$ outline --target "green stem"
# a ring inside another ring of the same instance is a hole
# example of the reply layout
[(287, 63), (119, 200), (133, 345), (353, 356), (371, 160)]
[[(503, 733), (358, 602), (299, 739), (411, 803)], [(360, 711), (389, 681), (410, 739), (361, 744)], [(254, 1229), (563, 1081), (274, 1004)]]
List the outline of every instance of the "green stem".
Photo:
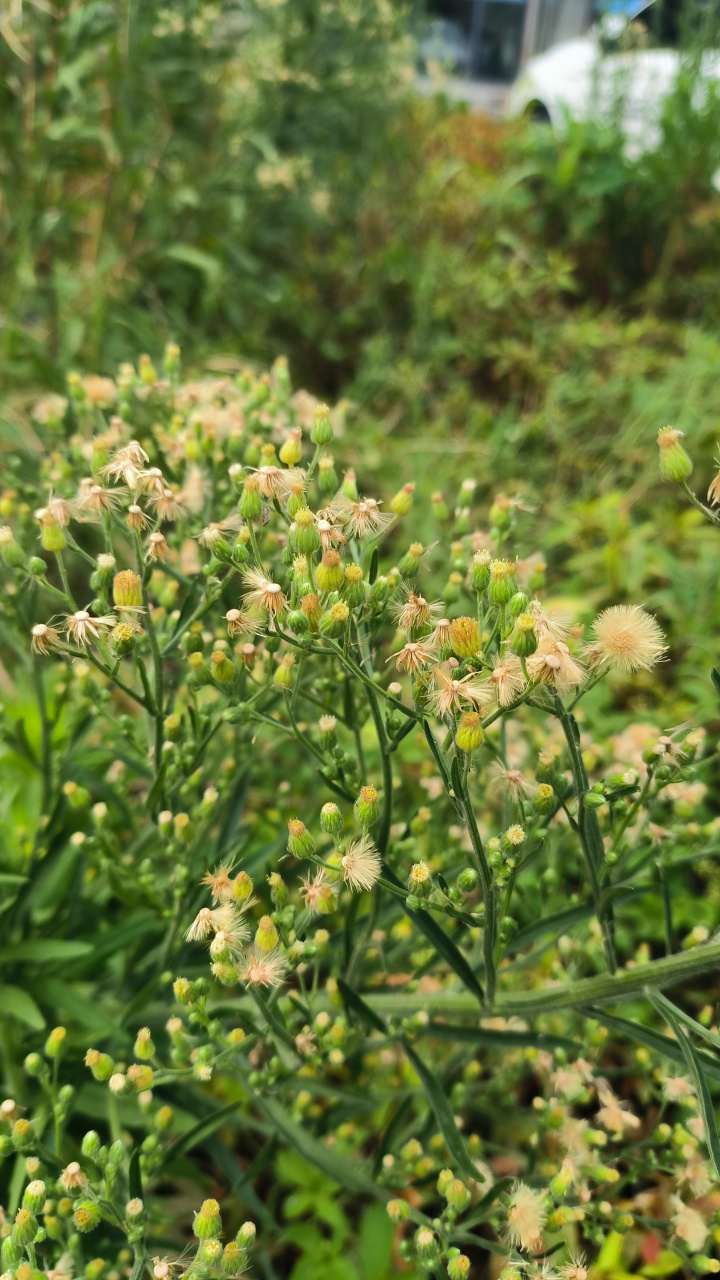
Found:
[(155, 723), (154, 770), (157, 778), (162, 762), (162, 749), (164, 738), (164, 690), (162, 657), (154, 624), (152, 620), (149, 598), (145, 581), (144, 567), (141, 544), (137, 532), (135, 538), (137, 567), (142, 585), (142, 597), (145, 614), (147, 632), (153, 659)]
[(373, 678), (373, 670), (366, 631), (363, 624), (358, 624), (357, 630), (360, 648), (368, 679), (366, 686), (368, 691), (368, 700), (377, 736), (383, 783), (382, 808), (377, 840), (379, 853), (384, 857), (387, 851), (392, 817), (392, 761), (389, 753), (386, 732), (376, 693), (376, 684)]
[(602, 836), (595, 811), (584, 807), (583, 798), (589, 786), (576, 735), (577, 726), (574, 717), (564, 706), (560, 698), (556, 694), (554, 712), (560, 723), (566, 740), (578, 805), (576, 824), (578, 836), (582, 850), (591, 893), (601, 931), (605, 961), (609, 973), (614, 974), (618, 968), (614, 945), (614, 932), (611, 907), (602, 905), (599, 873), (604, 855)]

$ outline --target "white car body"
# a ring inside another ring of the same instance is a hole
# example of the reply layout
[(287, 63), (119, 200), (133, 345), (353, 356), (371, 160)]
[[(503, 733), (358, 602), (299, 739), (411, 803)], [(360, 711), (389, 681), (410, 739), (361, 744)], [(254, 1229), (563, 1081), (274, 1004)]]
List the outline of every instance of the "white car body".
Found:
[[(541, 119), (548, 119), (555, 130), (562, 131), (567, 120), (603, 119), (617, 113), (627, 140), (628, 152), (636, 154), (652, 149), (659, 140), (659, 125), (663, 101), (673, 89), (684, 56), (676, 49), (657, 47), (607, 51), (608, 21), (603, 29), (599, 23), (584, 36), (561, 43), (547, 51), (531, 58), (511, 88), (507, 110), (514, 116), (532, 114)], [(698, 98), (702, 97), (704, 87), (709, 81), (720, 82), (720, 56), (714, 52), (704, 54), (698, 79)], [(640, 18), (652, 8), (646, 3), (637, 5), (635, 16)], [(614, 18), (616, 34), (627, 26), (627, 20)]]

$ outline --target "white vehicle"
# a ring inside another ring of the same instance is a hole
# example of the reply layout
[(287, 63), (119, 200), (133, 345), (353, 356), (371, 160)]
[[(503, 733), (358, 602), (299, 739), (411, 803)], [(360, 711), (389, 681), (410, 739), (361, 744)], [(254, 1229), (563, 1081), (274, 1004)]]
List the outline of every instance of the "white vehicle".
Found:
[[(626, 13), (607, 13), (584, 36), (563, 42), (529, 60), (510, 90), (509, 114), (549, 121), (555, 129), (562, 130), (567, 120), (600, 119), (616, 112), (628, 142), (628, 150), (636, 153), (651, 149), (658, 140), (662, 102), (673, 89), (684, 54), (681, 47), (682, 0), (642, 0), (625, 5)], [(713, 51), (703, 53), (698, 80), (699, 96), (708, 82), (720, 83), (720, 53)]]

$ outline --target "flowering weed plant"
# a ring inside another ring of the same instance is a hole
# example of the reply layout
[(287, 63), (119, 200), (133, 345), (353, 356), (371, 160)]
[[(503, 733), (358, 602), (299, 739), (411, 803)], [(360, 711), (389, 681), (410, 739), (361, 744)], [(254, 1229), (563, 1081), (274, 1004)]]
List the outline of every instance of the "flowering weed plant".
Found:
[[(611, 603), (590, 620), (547, 598), (544, 558), (517, 545), (518, 503), (499, 493), (486, 513), (475, 512), (470, 478), (453, 505), (434, 495), (435, 538), (414, 538), (414, 487), (406, 480), (386, 503), (368, 478), (339, 470), (343, 416), (291, 389), (286, 365), (181, 382), (177, 347), (167, 348), (161, 374), (146, 356), (113, 378), (70, 376), (67, 397), (47, 397), (34, 413), (48, 446), (39, 459), (18, 459), (2, 499), (2, 649), (26, 713), (3, 721), (8, 776), (22, 778), (37, 817), (7, 845), (2, 1020), (9, 1096), (0, 1113), (6, 1173), (3, 1272), (23, 1280), (48, 1275), (234, 1277), (246, 1268), (258, 1218), (257, 1266), (261, 1275), (319, 1274), (322, 1236), (292, 1219), (344, 1213), (324, 1188), (339, 1188), (348, 1211), (379, 1201), (388, 1248), (373, 1272), (361, 1253), (337, 1261), (338, 1276), (495, 1274), (585, 1280), (592, 1259), (609, 1274), (647, 1266), (717, 1272), (720, 1151), (711, 1095), (720, 1075), (710, 979), (720, 955), (711, 927), (720, 839), (706, 806), (703, 773), (714, 762), (701, 727), (658, 728), (631, 720), (611, 736), (595, 728), (592, 691), (605, 680), (620, 697), (671, 662), (660, 623), (637, 603)], [(290, 1152), (317, 1182), (317, 1200), (276, 1194)], [(182, 1216), (172, 1198), (189, 1178), (200, 1211)], [(306, 1271), (291, 1268), (310, 1240)]]

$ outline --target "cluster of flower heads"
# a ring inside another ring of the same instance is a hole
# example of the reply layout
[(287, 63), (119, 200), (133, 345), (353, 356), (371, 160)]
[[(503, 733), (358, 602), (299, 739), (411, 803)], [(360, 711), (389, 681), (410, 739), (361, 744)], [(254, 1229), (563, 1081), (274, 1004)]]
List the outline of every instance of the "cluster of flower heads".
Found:
[[(222, 865), (204, 875), (202, 883), (208, 886), (213, 906), (201, 908), (184, 935), (188, 941), (208, 941), (212, 975), (227, 987), (240, 981), (251, 987), (278, 987), (289, 971), (304, 961), (307, 946), (296, 937), (297, 912), (289, 900), (288, 888), (277, 871), (266, 877), (274, 910), (259, 917), (253, 933), (245, 914), (257, 903), (251, 879), (242, 868), (233, 875), (233, 866)], [(368, 785), (361, 788), (354, 806), (354, 817), (362, 829), (358, 837), (345, 843), (342, 838), (344, 819), (340, 809), (333, 801), (321, 807), (320, 830), (333, 841), (334, 847), (324, 858), (317, 853), (315, 840), (302, 821), (296, 817), (288, 821), (287, 852), (296, 859), (315, 863), (315, 873), (304, 878), (300, 889), (304, 910), (303, 926), (314, 916), (326, 916), (337, 910), (340, 890), (344, 885), (354, 892), (370, 891), (380, 877), (382, 860), (368, 830), (378, 819), (380, 797), (375, 787)]]

